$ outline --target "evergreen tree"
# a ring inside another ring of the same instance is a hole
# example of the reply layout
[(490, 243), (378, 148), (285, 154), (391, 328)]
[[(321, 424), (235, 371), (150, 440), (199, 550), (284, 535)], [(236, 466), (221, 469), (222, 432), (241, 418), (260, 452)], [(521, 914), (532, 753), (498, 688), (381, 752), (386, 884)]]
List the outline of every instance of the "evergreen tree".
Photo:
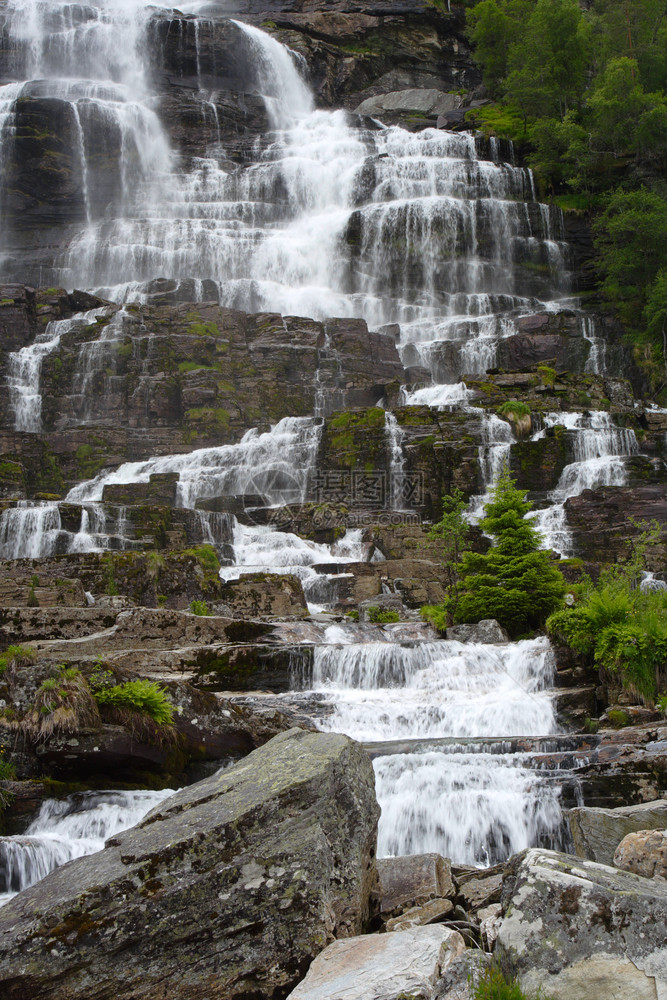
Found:
[(524, 635), (540, 627), (549, 615), (561, 605), (565, 587), (561, 573), (552, 565), (549, 552), (540, 548), (541, 537), (531, 521), (525, 518), (533, 505), (525, 499), (526, 493), (517, 488), (506, 467), (493, 492), (492, 499), (485, 507), (485, 516), (481, 523), (482, 529), (494, 539), (494, 546), (485, 554), (465, 552), (461, 564), (462, 583), (454, 616), (456, 623), (477, 622), (486, 618), (496, 618), (513, 637)]

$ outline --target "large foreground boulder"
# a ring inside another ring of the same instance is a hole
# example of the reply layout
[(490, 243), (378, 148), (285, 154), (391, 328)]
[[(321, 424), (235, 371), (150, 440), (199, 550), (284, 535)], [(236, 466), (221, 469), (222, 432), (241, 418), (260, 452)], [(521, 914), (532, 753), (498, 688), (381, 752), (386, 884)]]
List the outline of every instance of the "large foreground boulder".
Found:
[(282, 998), (304, 975), (313, 957), (335, 938), (359, 934), (368, 918), (369, 899), (376, 880), (375, 847), (378, 815), (372, 765), (360, 746), (345, 736), (292, 730), (280, 735), (236, 765), (175, 794), (146, 816), (140, 825), (110, 840), (104, 851), (63, 866), (0, 909), (0, 995), (6, 1000), (209, 1000), (215, 998), (255, 1000)]
[(496, 957), (517, 972), (523, 988), (529, 993), (540, 988), (553, 1000), (595, 1000), (606, 997), (621, 997), (636, 1000), (664, 1000), (667, 994), (667, 884), (553, 851), (532, 849), (514, 859), (514, 872), (506, 877), (504, 892), (506, 912), (496, 943)]

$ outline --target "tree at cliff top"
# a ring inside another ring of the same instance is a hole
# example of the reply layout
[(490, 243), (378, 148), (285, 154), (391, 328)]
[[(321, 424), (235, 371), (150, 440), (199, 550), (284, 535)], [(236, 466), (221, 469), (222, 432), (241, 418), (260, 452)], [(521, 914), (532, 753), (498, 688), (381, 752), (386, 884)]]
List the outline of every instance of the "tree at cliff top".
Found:
[(550, 553), (540, 548), (541, 537), (527, 516), (533, 505), (525, 499), (526, 492), (518, 489), (508, 471), (504, 469), (493, 492), (491, 500), (485, 507), (485, 515), (480, 523), (483, 530), (494, 539), (494, 544), (485, 555), (467, 550), (463, 554), (457, 571), (460, 579), (455, 605), (425, 610), (425, 615), (441, 627), (446, 613), (450, 612), (454, 623), (476, 622), (488, 618), (496, 618), (513, 638), (525, 635), (540, 627), (549, 615), (561, 605), (565, 588), (562, 574), (552, 565)]
[[(660, 221), (653, 227), (654, 209), (638, 212), (638, 203), (631, 209), (640, 221), (641, 250), (625, 244), (623, 270), (636, 272), (636, 278), (624, 282), (623, 299), (618, 294), (608, 247), (618, 243), (615, 231), (627, 207), (622, 202), (629, 192), (642, 192), (637, 200), (665, 200), (664, 178), (667, 171), (667, 6), (664, 0), (594, 0), (583, 9), (576, 0), (482, 0), (467, 11), (468, 30), (488, 88), (499, 103), (470, 112), (469, 117), (488, 132), (514, 139), (535, 171), (542, 193), (558, 197), (562, 206), (605, 211), (598, 233), (597, 250), (600, 256), (601, 291), (615, 309), (627, 303), (622, 317), (636, 348), (637, 360), (645, 366), (656, 392), (662, 385), (657, 373), (667, 361), (662, 345), (667, 314), (658, 274), (667, 269), (667, 246)], [(628, 254), (636, 254), (634, 266), (626, 268)]]

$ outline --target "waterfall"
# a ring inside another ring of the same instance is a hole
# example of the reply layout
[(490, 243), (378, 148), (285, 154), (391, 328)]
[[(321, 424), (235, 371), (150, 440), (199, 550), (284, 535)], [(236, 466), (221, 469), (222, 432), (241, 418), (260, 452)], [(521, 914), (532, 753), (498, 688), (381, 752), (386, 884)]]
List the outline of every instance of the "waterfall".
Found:
[(37, 816), (24, 835), (0, 837), (0, 905), (8, 901), (12, 896), (43, 878), (51, 871), (74, 858), (95, 853), (103, 848), (106, 840), (138, 823), (149, 810), (174, 793), (172, 789), (158, 791), (109, 791), (76, 793), (61, 800), (49, 799), (43, 802)]
[(539, 439), (547, 428), (560, 424), (571, 434), (574, 460), (563, 469), (556, 488), (547, 495), (549, 506), (535, 514), (535, 522), (545, 540), (545, 545), (567, 556), (573, 555), (571, 534), (568, 528), (564, 506), (569, 497), (577, 496), (585, 490), (592, 490), (607, 486), (620, 486), (626, 484), (625, 458), (637, 454), (639, 450), (634, 430), (615, 426), (611, 416), (602, 410), (588, 413), (550, 413), (543, 415), (543, 429), (535, 435), (533, 439)]
[(489, 865), (506, 860), (509, 856), (537, 843), (562, 849), (559, 839), (561, 815), (557, 789), (529, 766), (529, 757), (521, 755), (466, 754), (425, 752), (381, 757), (375, 763), (377, 793), (382, 812), (378, 834), (378, 856), (416, 854), (435, 850), (461, 864)]
[(546, 735), (557, 731), (553, 703), (548, 690), (553, 681), (554, 664), (549, 641), (544, 638), (503, 645), (481, 645), (442, 641), (404, 645), (384, 642), (344, 643), (337, 634), (330, 636), (334, 644), (315, 647), (312, 687), (333, 703), (333, 711), (319, 722), (323, 729), (343, 732), (366, 741), (444, 737), (460, 738), (450, 747), (380, 756), (375, 759), (377, 797), (382, 809), (378, 848), (379, 856), (438, 851), (464, 864), (492, 863), (539, 841), (556, 843), (561, 819), (558, 788), (529, 766), (529, 759), (521, 755), (493, 754), (464, 746), (467, 738), (484, 736), (495, 737)]
[[(489, 160), (473, 135), (429, 128), (417, 133), (369, 122), (348, 112), (316, 110), (300, 57), (257, 28), (227, 21), (239, 62), (247, 69), (247, 94), (260, 93), (269, 121), (242, 164), (230, 161), (221, 147), (221, 122), (213, 90), (207, 98), (206, 44), (216, 22), (195, 17), (204, 6), (195, 0), (161, 16), (148, 0), (95, 0), (88, 6), (53, 0), (7, 0), (2, 9), (13, 67), (0, 91), (0, 166), (10, 166), (20, 97), (62, 102), (69, 122), (71, 163), (80, 201), (52, 259), (54, 279), (64, 286), (87, 288), (119, 304), (148, 300), (148, 283), (159, 277), (181, 283), (232, 308), (313, 317), (361, 317), (374, 329), (399, 323), (403, 363), (430, 370), (433, 384), (404, 394), (404, 404), (463, 409), (480, 429), (480, 489), (471, 511), (476, 517), (513, 445), (511, 426), (474, 405), (463, 378), (495, 366), (499, 342), (519, 332), (518, 318), (571, 306), (568, 250), (559, 209), (537, 203), (533, 176), (492, 140)], [(560, 817), (558, 788), (524, 756), (473, 750), (472, 738), (554, 734), (553, 664), (547, 639), (486, 646), (445, 641), (402, 644), (383, 631), (381, 640), (335, 628), (315, 651), (312, 687), (332, 711), (318, 725), (370, 741), (454, 738), (457, 746), (381, 755), (374, 762), (381, 810), (380, 854), (439, 851), (467, 864), (489, 863), (537, 842), (556, 843)], [(231, 528), (233, 557), (220, 575), (228, 580), (250, 571), (293, 573), (301, 579), (312, 611), (336, 598), (338, 570), (369, 557), (361, 529), (351, 529), (332, 546), (303, 539), (272, 522), (271, 508), (307, 501), (321, 436), (321, 418), (343, 402), (345, 388), (341, 361), (328, 340), (320, 350), (315, 416), (285, 418), (271, 428), (249, 429), (240, 442), (121, 464), (71, 488), (65, 500), (82, 506), (79, 532), (63, 531), (58, 505), (23, 501), (0, 516), (0, 553), (7, 559), (130, 547), (124, 507), (111, 516), (102, 505), (105, 485), (148, 483), (152, 474), (178, 473), (176, 504), (194, 510), (198, 499), (245, 497), (243, 517), (208, 523), (212, 539)], [(19, 889), (57, 863), (101, 847), (105, 837), (137, 820), (154, 800), (146, 792), (141, 802), (123, 798), (112, 821), (108, 795), (96, 820), (93, 799), (46, 806), (25, 837), (0, 839), (7, 892)], [(624, 482), (624, 457), (637, 452), (635, 436), (602, 414), (548, 414), (541, 430), (562, 422), (572, 439), (574, 457), (536, 521), (553, 546), (569, 552), (563, 505), (567, 497), (587, 488)], [(168, 16), (184, 53), (194, 38), (195, 58), (188, 85), (197, 96), (198, 114), (213, 117), (217, 139), (203, 154), (179, 160), (157, 112), (165, 52), (155, 52), (156, 22)], [(16, 429), (33, 434), (42, 428), (41, 362), (71, 327), (55, 323), (10, 359), (9, 393)], [(113, 345), (124, 333), (125, 314), (119, 311), (102, 335), (78, 349), (74, 383), (74, 414), (83, 424), (93, 420), (92, 393), (111, 363)], [(400, 507), (405, 476), (402, 428), (389, 412), (385, 422), (393, 507)], [(604, 370), (603, 346), (594, 328), (582, 318), (581, 333), (591, 344), (587, 370)], [(104, 170), (93, 153), (100, 135), (108, 142)], [(11, 275), (9, 255), (0, 266)]]
[(71, 319), (49, 322), (43, 333), (37, 335), (33, 343), (19, 350), (8, 354), (8, 374), (7, 379), (11, 409), (14, 414), (16, 431), (36, 433), (42, 429), (42, 397), (40, 389), (40, 379), (42, 364), (46, 356), (56, 351), (63, 336), (92, 322), (96, 317), (105, 313), (105, 308), (97, 308), (78, 315)]
[(389, 505), (392, 510), (399, 511), (405, 509), (406, 496), (405, 458), (403, 447), (404, 432), (393, 413), (386, 411), (385, 416), (385, 426), (389, 449), (389, 478), (388, 489)]

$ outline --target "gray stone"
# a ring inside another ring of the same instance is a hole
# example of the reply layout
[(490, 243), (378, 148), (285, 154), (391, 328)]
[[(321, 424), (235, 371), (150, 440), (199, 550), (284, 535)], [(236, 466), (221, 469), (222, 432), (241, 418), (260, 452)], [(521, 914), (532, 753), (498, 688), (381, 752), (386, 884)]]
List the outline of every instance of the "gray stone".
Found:
[(437, 854), (429, 854), (405, 856), (377, 860), (377, 866), (379, 881), (380, 913), (385, 916), (396, 916), (408, 909), (422, 905), (433, 899), (454, 897), (456, 891), (451, 875), (450, 861)]
[(493, 952), (502, 921), (502, 907), (500, 903), (494, 903), (477, 911), (476, 915), (480, 925), (480, 937), (484, 947), (487, 952)]
[(372, 765), (360, 746), (345, 736), (289, 730), (232, 767), (177, 793), (150, 813), (138, 826), (109, 840), (105, 850), (62, 867), (0, 909), (0, 993), (5, 1000), (185, 1000), (284, 996), (300, 979), (310, 960), (335, 938), (358, 934), (369, 916), (369, 897), (375, 881), (375, 845), (378, 814)]
[(398, 916), (390, 919), (386, 922), (385, 928), (389, 932), (401, 931), (412, 927), (441, 922), (453, 912), (454, 905), (450, 899), (438, 898), (431, 900), (420, 906), (413, 907), (405, 911)]
[(313, 962), (305, 979), (289, 995), (288, 1000), (366, 1000), (432, 1000), (438, 978), (451, 962), (460, 956), (466, 948), (463, 940), (457, 932), (441, 926), (416, 927), (386, 935), (368, 935), (337, 941), (327, 947)]
[(452, 962), (437, 982), (434, 1000), (473, 1000), (474, 992), (482, 974), (491, 961), (491, 956), (481, 951), (477, 948), (468, 948), (465, 952)]
[(614, 854), (613, 862), (616, 867), (649, 878), (659, 878), (667, 880), (667, 830), (644, 830), (628, 834), (618, 846)]
[(355, 110), (356, 114), (369, 115), (380, 114), (384, 111), (417, 111), (435, 117), (458, 108), (462, 100), (457, 94), (450, 94), (431, 89), (416, 89), (412, 88), (371, 97), (362, 102)]
[(656, 801), (612, 809), (588, 807), (577, 807), (570, 810), (568, 816), (576, 855), (603, 864), (613, 865), (614, 851), (627, 834), (642, 830), (667, 829), (667, 800), (661, 799)]
[(509, 641), (509, 636), (495, 619), (485, 619), (475, 624), (463, 624), (449, 627), (446, 631), (447, 639), (468, 643), (503, 643)]
[(506, 963), (515, 970), (525, 992), (536, 991), (540, 988), (554, 1000), (590, 1000), (605, 997), (621, 997), (636, 1000), (663, 1000), (667, 995), (667, 886), (659, 882), (571, 856), (533, 848), (514, 860), (514, 874), (508, 874), (506, 890), (510, 898), (496, 944), (496, 955), (501, 965)]
[(460, 894), (465, 901), (466, 909), (473, 912), (500, 901), (502, 885), (502, 875), (494, 874), (487, 877), (472, 878), (460, 887)]

